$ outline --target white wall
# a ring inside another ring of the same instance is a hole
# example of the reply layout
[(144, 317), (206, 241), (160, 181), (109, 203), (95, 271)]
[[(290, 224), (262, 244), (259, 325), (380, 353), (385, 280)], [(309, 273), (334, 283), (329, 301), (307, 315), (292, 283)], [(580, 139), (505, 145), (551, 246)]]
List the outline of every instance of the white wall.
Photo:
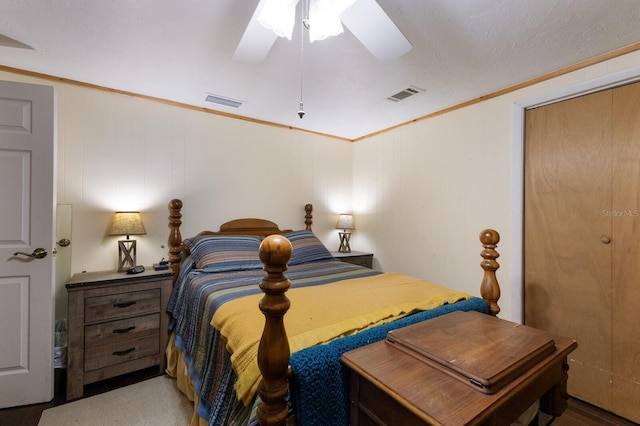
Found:
[[(338, 248), (338, 236), (334, 227), (338, 212), (349, 209), (352, 144), (344, 141), (232, 119), (124, 95), (0, 72), (0, 79), (56, 86), (57, 97), (57, 136), (58, 148), (57, 171), (57, 203), (73, 205), (71, 272), (110, 270), (117, 268), (117, 240), (122, 237), (105, 236), (114, 211), (121, 210), (140, 210), (148, 234), (136, 237), (139, 264), (149, 265), (167, 256), (168, 220), (168, 202), (173, 198), (183, 199), (183, 237), (205, 229), (216, 229), (222, 222), (239, 217), (260, 217), (274, 220), (284, 228), (304, 229), (305, 203), (314, 203), (314, 229), (327, 246)], [(67, 296), (62, 282), (57, 289), (58, 298)]]
[[(58, 95), (58, 203), (73, 205), (72, 271), (114, 269), (117, 263), (116, 237), (104, 236), (113, 211), (131, 209), (141, 210), (148, 235), (137, 237), (139, 263), (149, 265), (166, 255), (168, 201), (174, 197), (183, 199), (183, 236), (243, 215), (275, 219), (282, 227), (303, 228), (304, 204), (311, 201), (315, 208), (314, 230), (331, 249), (339, 245), (334, 227), (338, 212), (354, 211), (356, 228), (351, 240), (352, 250), (375, 252), (375, 265), (385, 271), (398, 270), (478, 295), (481, 276), (478, 235), (483, 228), (495, 228), (501, 235), (498, 277), (502, 287), (501, 318), (521, 320), (522, 190), (521, 128), (512, 125), (520, 122), (521, 106), (531, 105), (530, 100), (554, 99), (576, 85), (589, 86), (603, 77), (640, 66), (640, 53), (636, 52), (433, 118), (422, 121), (352, 144), (337, 140), (207, 114), (127, 96), (55, 83)], [(46, 84), (51, 82), (0, 72), (0, 79)]]
[(636, 52), (464, 108), (410, 125), (354, 144), (353, 157), (353, 204), (357, 228), (351, 240), (353, 249), (374, 252), (380, 267), (386, 271), (399, 270), (477, 295), (482, 277), (479, 236), (481, 230), (492, 227), (501, 233), (498, 278), (502, 287), (501, 318), (521, 320), (522, 288), (522, 129), (513, 125), (521, 122), (522, 106), (532, 105), (531, 98), (537, 101), (552, 100), (573, 90), (580, 91), (589, 86), (597, 87), (604, 76), (621, 75), (621, 79), (629, 78), (630, 74), (640, 75), (640, 53)]

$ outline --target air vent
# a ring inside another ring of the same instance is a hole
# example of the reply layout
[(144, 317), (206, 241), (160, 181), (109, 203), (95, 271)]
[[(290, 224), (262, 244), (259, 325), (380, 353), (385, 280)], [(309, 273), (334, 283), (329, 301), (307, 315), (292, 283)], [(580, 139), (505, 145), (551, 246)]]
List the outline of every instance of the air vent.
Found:
[(386, 99), (396, 102), (398, 102), (414, 95), (424, 92), (425, 90), (412, 85), (411, 85)]
[(217, 95), (211, 94), (206, 94), (205, 101), (235, 108), (239, 107), (245, 103), (244, 101), (237, 100)]

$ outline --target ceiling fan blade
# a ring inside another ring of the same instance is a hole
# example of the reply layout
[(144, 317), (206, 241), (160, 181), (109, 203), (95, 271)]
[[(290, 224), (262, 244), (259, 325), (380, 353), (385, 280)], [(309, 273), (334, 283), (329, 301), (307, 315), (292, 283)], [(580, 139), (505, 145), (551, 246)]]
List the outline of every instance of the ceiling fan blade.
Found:
[(2, 34), (0, 34), (0, 46), (4, 46), (18, 48), (33, 50), (33, 48), (32, 47), (17, 40), (11, 38)]
[(356, 0), (355, 3), (344, 11), (341, 16), (341, 20), (369, 51), (380, 61), (389, 61), (397, 58), (412, 50), (412, 45), (378, 4), (375, 0)]
[(246, 63), (259, 63), (264, 60), (275, 42), (277, 35), (272, 31), (262, 26), (257, 19), (258, 13), (264, 0), (261, 0), (254, 12), (235, 52), (232, 58), (232, 61)]

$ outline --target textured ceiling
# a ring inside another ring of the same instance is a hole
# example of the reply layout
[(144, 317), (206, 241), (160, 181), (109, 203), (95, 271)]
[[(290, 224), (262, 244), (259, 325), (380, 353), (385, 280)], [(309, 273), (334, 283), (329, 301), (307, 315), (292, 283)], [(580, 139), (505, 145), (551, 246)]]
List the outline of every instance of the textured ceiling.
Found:
[[(136, 93), (350, 139), (354, 139), (397, 125), (630, 45), (640, 42), (640, 0), (377, 0), (412, 44), (412, 51), (389, 63), (378, 62), (349, 31), (337, 37), (304, 45), (302, 93), (306, 114), (302, 120), (297, 114), (301, 92), (300, 29), (296, 27), (293, 40), (278, 39), (262, 64), (232, 63), (232, 56), (258, 0), (116, 0), (104, 1), (66, 0), (0, 0), (0, 34), (23, 45), (17, 45), (0, 36), (0, 65)], [(237, 109), (204, 102), (206, 92), (246, 102)], [(399, 103), (386, 98), (410, 85), (426, 90)]]

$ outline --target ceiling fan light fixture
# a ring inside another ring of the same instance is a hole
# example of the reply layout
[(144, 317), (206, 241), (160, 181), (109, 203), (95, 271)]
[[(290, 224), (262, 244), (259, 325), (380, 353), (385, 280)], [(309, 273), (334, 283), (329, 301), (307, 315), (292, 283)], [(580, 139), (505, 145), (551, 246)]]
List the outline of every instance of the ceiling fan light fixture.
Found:
[[(302, 40), (309, 36), (311, 40), (317, 40), (328, 36), (317, 35), (323, 33), (322, 24), (310, 22), (309, 11), (312, 2), (319, 7), (331, 9), (334, 16), (339, 16), (339, 26), (337, 31), (342, 32), (342, 25), (346, 26), (349, 30), (376, 59), (382, 62), (387, 62), (397, 59), (412, 50), (412, 45), (386, 13), (375, 0), (303, 0), (299, 11), (302, 22), (298, 22), (295, 15), (299, 0), (260, 0), (246, 28), (233, 56), (234, 62), (249, 63), (259, 63), (264, 60), (277, 39), (279, 35), (290, 38), (296, 23), (300, 26)], [(284, 26), (279, 24), (281, 16), (277, 12), (278, 8), (282, 10), (288, 24)], [(313, 26), (313, 34), (304, 34), (305, 30), (310, 30)], [(282, 28), (274, 31), (270, 28)]]
[(289, 40), (291, 40), (293, 30), (295, 22), (295, 12), (298, 0), (261, 0), (259, 7), (260, 9), (257, 14), (257, 21), (264, 27), (271, 30), (280, 37), (285, 37)]
[(356, 1), (354, 0), (310, 0), (309, 9), (309, 34), (310, 42), (318, 40), (323, 40), (329, 37), (341, 34), (344, 30), (341, 22), (340, 15), (350, 6)]

